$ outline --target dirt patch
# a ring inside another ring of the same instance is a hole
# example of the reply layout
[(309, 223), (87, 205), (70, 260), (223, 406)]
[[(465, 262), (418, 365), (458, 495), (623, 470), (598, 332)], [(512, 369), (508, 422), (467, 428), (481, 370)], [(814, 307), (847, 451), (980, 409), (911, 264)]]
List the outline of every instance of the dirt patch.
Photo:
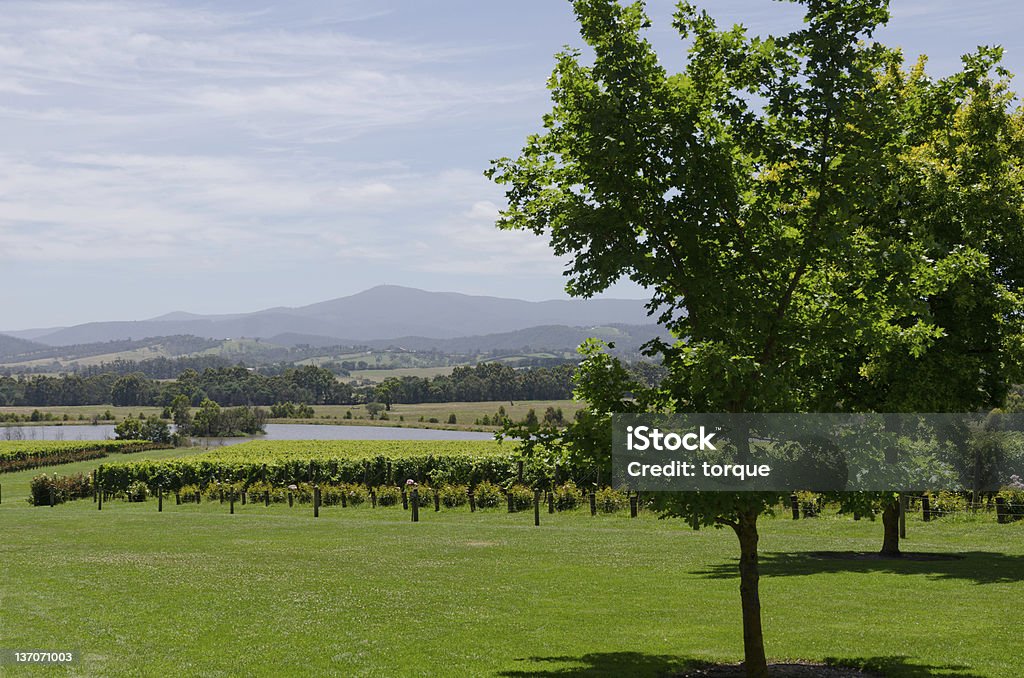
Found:
[[(788, 663), (768, 663), (769, 675), (773, 678), (881, 678), (881, 674), (862, 671), (858, 669), (837, 667), (808, 662), (792, 662)], [(727, 664), (725, 665), (713, 665), (688, 670), (679, 674), (675, 674), (677, 678), (746, 678), (746, 674), (742, 664)]]

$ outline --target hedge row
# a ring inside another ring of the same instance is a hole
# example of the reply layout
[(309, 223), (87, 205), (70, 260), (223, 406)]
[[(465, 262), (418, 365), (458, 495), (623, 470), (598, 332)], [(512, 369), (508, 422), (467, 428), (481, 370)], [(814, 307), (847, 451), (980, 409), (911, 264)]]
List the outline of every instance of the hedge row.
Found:
[[(505, 508), (510, 506), (513, 511), (525, 511), (532, 508), (534, 500), (534, 489), (518, 483), (504, 488), (485, 480), (472, 487), (459, 484), (446, 484), (434, 487), (419, 484), (417, 494), (419, 507), (426, 508), (434, 505), (436, 493), (437, 506), (452, 509), (467, 506), (471, 493), (475, 509)], [(247, 485), (236, 483), (216, 483), (201, 487), (197, 485), (186, 485), (174, 491), (178, 501), (185, 504), (204, 502), (247, 501), (252, 504), (311, 504), (314, 499), (314, 485), (305, 482), (283, 487), (260, 482)], [(318, 485), (321, 506), (357, 506), (369, 504), (385, 507), (403, 504), (402, 487), (392, 485), (372, 486), (352, 483)], [(552, 488), (550, 492), (551, 510), (570, 511), (587, 504), (586, 491), (569, 482)], [(595, 492), (595, 509), (606, 514), (626, 509), (629, 504), (628, 496), (607, 486)], [(136, 480), (120, 495), (130, 501), (144, 501), (155, 493)], [(406, 491), (405, 501), (412, 501), (412, 495)], [(546, 491), (544, 497), (545, 504), (550, 500)], [(165, 498), (171, 495), (165, 491)]]
[(288, 441), (279, 443), (259, 441), (230, 447), (224, 450), (187, 458), (104, 465), (97, 470), (97, 480), (107, 492), (124, 492), (132, 482), (141, 481), (150, 488), (173, 492), (190, 485), (204, 488), (215, 483), (236, 484), (243, 488), (264, 483), (277, 488), (299, 483), (338, 484), (357, 484), (369, 487), (401, 484), (410, 479), (420, 484), (473, 486), (485, 481), (506, 487), (515, 483), (546, 488), (554, 482), (575, 479), (568, 472), (558, 479), (552, 478), (551, 467), (539, 460), (522, 461), (513, 448), (488, 441)]
[(0, 473), (75, 462), (105, 457), (113, 453), (130, 453), (156, 449), (168, 448), (168, 445), (158, 445), (148, 441), (134, 440), (114, 440), (112, 441), (0, 441)]

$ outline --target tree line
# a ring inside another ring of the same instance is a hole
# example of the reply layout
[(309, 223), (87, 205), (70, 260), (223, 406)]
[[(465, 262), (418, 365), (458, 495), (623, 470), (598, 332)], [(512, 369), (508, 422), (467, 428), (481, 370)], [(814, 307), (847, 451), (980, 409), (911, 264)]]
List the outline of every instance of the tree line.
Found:
[(0, 376), (0, 406), (69, 406), (110, 404), (118, 406), (170, 406), (179, 395), (197, 408), (207, 399), (222, 406), (265, 405), (287, 402), (309, 405), (352, 405), (373, 402), (386, 404), (467, 401), (472, 402), (502, 400), (550, 400), (571, 398), (573, 365), (517, 370), (500, 363), (484, 363), (473, 367), (456, 367), (449, 376), (387, 378), (382, 384), (357, 386), (340, 381), (331, 370), (310, 365), (286, 369), (277, 374), (269, 374), (239, 365), (228, 367), (209, 367), (201, 371), (186, 368), (172, 380), (158, 380), (139, 373), (66, 374), (58, 376)]

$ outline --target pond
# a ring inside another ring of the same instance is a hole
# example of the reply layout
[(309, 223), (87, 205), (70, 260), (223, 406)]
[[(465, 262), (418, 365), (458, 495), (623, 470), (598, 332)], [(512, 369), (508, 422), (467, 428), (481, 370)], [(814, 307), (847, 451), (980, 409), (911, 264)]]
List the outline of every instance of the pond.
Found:
[[(236, 444), (256, 439), (263, 440), (493, 440), (493, 433), (482, 432), (376, 426), (363, 426), (296, 424), (268, 424), (264, 435), (250, 437), (195, 439), (198, 444), (217, 446)], [(0, 440), (102, 440), (114, 438), (114, 424), (72, 425), (10, 426), (0, 427)]]

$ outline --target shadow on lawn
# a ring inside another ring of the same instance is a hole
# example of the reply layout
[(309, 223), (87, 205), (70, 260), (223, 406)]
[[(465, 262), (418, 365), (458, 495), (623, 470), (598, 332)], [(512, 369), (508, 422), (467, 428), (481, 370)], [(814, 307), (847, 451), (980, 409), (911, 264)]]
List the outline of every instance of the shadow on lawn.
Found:
[[(846, 552), (765, 553), (760, 556), (760, 573), (765, 576), (798, 576), (825, 573), (876, 573), (923, 575), (935, 580), (955, 579), (972, 581), (977, 584), (1010, 583), (1024, 581), (1024, 556), (978, 551), (969, 551), (952, 554), (920, 554), (906, 553), (902, 558), (882, 558), (870, 553)], [(738, 565), (734, 562), (719, 564), (695, 573), (709, 578), (726, 579), (738, 577)]]
[[(632, 677), (649, 678), (701, 677), (724, 678), (743, 677), (743, 669), (737, 665), (717, 665), (695, 659), (672, 655), (653, 655), (636, 652), (611, 652), (607, 653), (591, 653), (580, 656), (529, 657), (519, 660), (524, 663), (523, 668), (499, 672), (498, 676), (513, 678), (537, 677), (562, 678)], [(897, 656), (847, 659), (826, 659), (823, 665), (784, 664), (771, 666), (772, 675), (808, 678), (815, 676), (883, 676), (897, 678), (983, 678), (979, 675), (965, 671), (969, 667), (954, 665), (937, 666), (909, 663), (907, 657)], [(544, 664), (573, 664), (573, 666), (545, 667)]]
[[(498, 676), (511, 677), (544, 676), (574, 678), (588, 678), (602, 676), (635, 676), (644, 678), (675, 675), (700, 664), (693, 659), (671, 655), (654, 655), (637, 652), (609, 652), (607, 653), (591, 653), (576, 657), (564, 656), (523, 658), (519, 660), (524, 664), (524, 668), (498, 672)], [(568, 667), (551, 667), (545, 668), (543, 664), (556, 664), (574, 664)]]
[(966, 671), (971, 667), (959, 665), (929, 665), (908, 663), (909, 657), (901, 656), (886, 656), (880, 657), (845, 659), (826, 658), (825, 663), (831, 666), (852, 668), (883, 676), (895, 678), (983, 678), (978, 674)]

